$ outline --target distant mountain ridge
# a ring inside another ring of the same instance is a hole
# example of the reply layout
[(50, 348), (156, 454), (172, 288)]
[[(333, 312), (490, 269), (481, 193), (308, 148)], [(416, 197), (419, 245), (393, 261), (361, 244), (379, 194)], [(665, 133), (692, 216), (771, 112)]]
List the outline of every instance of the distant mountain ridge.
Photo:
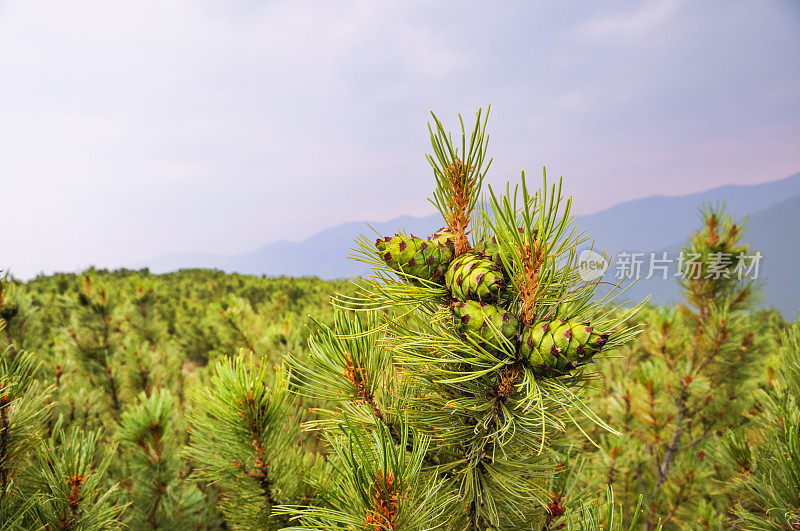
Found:
[[(797, 277), (797, 266), (800, 262), (800, 237), (795, 229), (800, 226), (800, 194), (750, 215), (743, 239), (750, 247), (750, 255), (760, 251), (762, 258), (759, 264), (757, 281), (764, 283), (762, 298), (759, 302), (759, 306), (768, 307), (772, 306), (781, 311), (785, 318), (790, 319), (800, 310), (800, 282)], [(680, 287), (672, 276), (666, 280), (661, 277), (649, 279), (643, 278), (629, 288), (624, 297), (630, 300), (640, 300), (651, 294), (655, 303), (670, 303), (680, 299)], [(655, 250), (656, 257), (660, 257), (665, 251), (668, 257), (676, 257), (686, 242), (685, 237), (671, 245)], [(614, 281), (615, 270), (609, 269), (604, 280)], [(643, 277), (645, 273), (645, 266), (649, 267), (649, 251), (642, 269)]]
[[(587, 232), (596, 243), (595, 248), (603, 248), (615, 255), (622, 251), (646, 252), (678, 249), (699, 222), (698, 212), (703, 203), (726, 203), (727, 211), (737, 218), (751, 217), (746, 241), (764, 254), (762, 274), (767, 278), (764, 305), (773, 305), (789, 317), (800, 308), (800, 283), (793, 275), (800, 258), (800, 234), (797, 229), (800, 218), (800, 172), (784, 179), (755, 185), (728, 185), (697, 193), (680, 196), (655, 196), (624, 202), (597, 213), (576, 218), (578, 226)], [(158, 257), (136, 264), (158, 274), (183, 268), (213, 268), (246, 274), (274, 276), (316, 276), (327, 279), (357, 276), (370, 274), (365, 264), (347, 258), (352, 252), (355, 238), (362, 233), (372, 237), (395, 234), (400, 229), (421, 236), (429, 235), (442, 225), (441, 216), (435, 214), (427, 217), (404, 216), (384, 222), (349, 222), (323, 230), (300, 242), (278, 241), (267, 244), (251, 252), (238, 255), (220, 255), (208, 253), (178, 254)], [(641, 282), (631, 290), (630, 296), (641, 296), (652, 292), (657, 303), (676, 299), (678, 295), (677, 283), (671, 280), (656, 282)]]

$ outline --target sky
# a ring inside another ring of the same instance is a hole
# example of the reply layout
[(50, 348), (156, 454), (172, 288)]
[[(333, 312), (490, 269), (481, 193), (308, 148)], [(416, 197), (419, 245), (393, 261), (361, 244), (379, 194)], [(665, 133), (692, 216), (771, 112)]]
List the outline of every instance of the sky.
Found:
[(538, 180), (545, 165), (551, 178), (561, 176), (578, 214), (598, 211), (620, 202), (656, 194), (680, 195), (728, 184), (750, 184), (780, 179), (800, 170), (800, 2), (747, 0), (608, 2), (303, 1), (203, 0), (72, 1), (0, 0), (0, 267), (23, 279), (38, 272), (73, 271), (91, 264), (108, 267), (134, 264), (157, 255), (188, 252), (243, 253), (278, 239), (299, 240), (340, 222), (429, 214), (433, 176), (424, 154), (430, 152), (427, 125), (432, 110), (453, 130), (461, 113), (469, 122), (478, 108), (490, 105), (490, 184), (516, 180), (521, 170)]

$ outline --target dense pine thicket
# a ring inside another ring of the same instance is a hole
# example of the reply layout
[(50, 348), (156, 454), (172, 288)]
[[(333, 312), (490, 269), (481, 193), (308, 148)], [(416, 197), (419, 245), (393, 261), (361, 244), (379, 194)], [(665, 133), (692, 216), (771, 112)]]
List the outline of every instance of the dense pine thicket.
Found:
[[(455, 144), (434, 117), (431, 162), (437, 182), (433, 201), (443, 216), (443, 229), (425, 239), (402, 233), (361, 240), (359, 258), (373, 265), (375, 277), (352, 282), (257, 278), (198, 269), (157, 276), (144, 271), (97, 271), (39, 277), (29, 282), (3, 281), (0, 299), (0, 529), (529, 529), (800, 529), (800, 325), (784, 323), (777, 312), (750, 310), (760, 286), (731, 274), (683, 279), (684, 299), (672, 307), (632, 306), (595, 298), (596, 285), (577, 274), (575, 249), (586, 240), (574, 226), (560, 184), (529, 191), (523, 174), (520, 185), (480, 201), (487, 141), (480, 112), (474, 131)], [(742, 254), (748, 252), (743, 226), (719, 208), (706, 208), (685, 249), (713, 261), (717, 253)]]
[[(275, 370), (289, 353), (299, 360), (321, 359), (320, 363), (336, 363), (320, 353), (317, 335), (309, 348), (309, 333), (318, 327), (309, 317), (336, 328), (329, 298), (336, 292), (353, 292), (349, 283), (301, 279), (264, 279), (207, 271), (188, 271), (158, 276), (142, 271), (87, 271), (81, 275), (63, 274), (39, 277), (27, 283), (4, 282), (2, 314), (6, 324), (0, 333), (3, 431), (0, 435), (0, 519), (4, 529), (99, 529), (117, 526), (137, 529), (190, 527), (204, 529), (276, 527), (289, 525), (289, 514), (270, 515), (270, 502), (289, 505), (320, 504), (320, 484), (333, 477), (327, 463), (331, 453), (356, 460), (345, 446), (330, 446), (313, 432), (304, 432), (301, 422), (322, 423), (325, 418), (311, 407), (325, 409), (345, 397), (344, 410), (358, 408), (370, 394), (355, 371), (345, 377), (334, 364), (329, 372), (336, 390), (302, 398), (288, 380), (276, 381)], [(708, 521), (708, 528), (728, 528), (735, 522), (755, 529), (790, 529), (800, 519), (800, 441), (798, 333), (772, 311), (740, 314), (737, 327), (751, 335), (760, 355), (752, 374), (741, 382), (753, 403), (727, 409), (726, 420), (736, 430), (722, 429), (701, 441), (686, 437), (661, 495), (643, 506), (654, 519), (672, 517), (674, 529)], [(591, 495), (612, 484), (616, 502), (631, 512), (641, 494), (650, 495), (636, 477), (637, 463), (651, 482), (656, 477), (648, 444), (662, 459), (674, 430), (674, 403), (663, 380), (670, 376), (652, 365), (662, 363), (661, 346), (691, 339), (691, 329), (677, 307), (645, 307), (636, 318), (646, 329), (615, 358), (595, 363), (603, 378), (594, 382), (587, 398), (622, 435), (598, 434), (599, 449), (590, 443), (576, 445), (560, 465), (571, 474), (554, 480), (550, 491), (567, 507), (579, 490)], [(251, 389), (266, 390), (270, 393), (253, 396), (252, 410), (282, 408), (262, 417), (254, 429), (292, 434), (277, 441), (265, 439), (260, 450), (250, 445), (240, 411), (228, 408)], [(259, 459), (271, 486), (267, 496), (255, 462)], [(710, 382), (700, 382), (696, 394), (714, 394)], [(237, 457), (243, 445), (228, 439), (239, 436), (248, 452)], [(441, 517), (435, 510), (424, 515), (432, 520)]]
[[(336, 292), (350, 290), (346, 282), (325, 282), (315, 279), (264, 279), (212, 271), (190, 270), (158, 276), (141, 271), (89, 270), (82, 274), (60, 274), (39, 277), (24, 284), (10, 280), (2, 283), (0, 389), (0, 518), (3, 528), (102, 529), (124, 526), (135, 529), (220, 528), (227, 526), (225, 515), (232, 498), (222, 496), (226, 477), (205, 476), (191, 457), (212, 450), (215, 438), (225, 433), (205, 433), (199, 420), (190, 446), (189, 421), (203, 405), (203, 385), (214, 384), (230, 357), (261, 366), (262, 376), (272, 384), (276, 368), (288, 353), (304, 357), (312, 314), (322, 323), (333, 317), (327, 300)], [(280, 415), (279, 428), (300, 430), (296, 423), (314, 416), (294, 397), (295, 418)], [(298, 434), (295, 443), (310, 444), (309, 456), (316, 454), (316, 437)], [(236, 485), (256, 481), (245, 470)], [(303, 477), (294, 470), (294, 482), (301, 483)], [(304, 456), (301, 446), (291, 445)]]

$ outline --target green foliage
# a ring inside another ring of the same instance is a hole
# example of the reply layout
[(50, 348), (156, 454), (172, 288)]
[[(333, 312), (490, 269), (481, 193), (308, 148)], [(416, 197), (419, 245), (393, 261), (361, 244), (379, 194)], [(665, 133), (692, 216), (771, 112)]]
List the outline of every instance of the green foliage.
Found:
[[(582, 504), (578, 511), (569, 511), (566, 523), (567, 530), (594, 531), (632, 531), (639, 528), (641, 524), (641, 517), (643, 513), (641, 508), (642, 502), (641, 495), (636, 505), (630, 513), (626, 513), (625, 507), (615, 502), (613, 490), (610, 486), (606, 486), (606, 499), (598, 498), (591, 503)], [(662, 527), (660, 523), (654, 527), (654, 531), (661, 531)]]
[(661, 308), (617, 305), (618, 288), (604, 298), (579, 274), (577, 250), (590, 241), (576, 226), (559, 181), (530, 190), (524, 173), (518, 185), (481, 195), (489, 164), (485, 116), (478, 112), (473, 130), (455, 141), (435, 116), (430, 128), (435, 187), (431, 201), (441, 213), (444, 227), (426, 239), (404, 234), (359, 240), (359, 259), (373, 266), (373, 276), (349, 282), (253, 277), (199, 269), (154, 276), (146, 270), (95, 270), (0, 282), (0, 529), (336, 529), (367, 530), (476, 529), (605, 530), (704, 528), (794, 529), (800, 526), (800, 329), (797, 324), (776, 340), (786, 325), (775, 311), (751, 309), (759, 285), (736, 277), (739, 260), (752, 252), (742, 242), (743, 227), (719, 208), (703, 208), (703, 224), (682, 251), (695, 269), (683, 280), (684, 302)]
[[(446, 228), (429, 239), (381, 238), (375, 244), (361, 237), (361, 259), (374, 267), (375, 277), (358, 280), (356, 296), (338, 296), (334, 328), (319, 327), (306, 361), (289, 358), (303, 394), (333, 401), (337, 406), (323, 409), (321, 419), (306, 424), (309, 429), (321, 429), (336, 455), (331, 461), (344, 478), (342, 484), (326, 487), (321, 498), (324, 509), (310, 508), (299, 514), (300, 522), (344, 528), (425, 529), (438, 525), (451, 529), (477, 529), (537, 526), (548, 529), (563, 522), (564, 507), (551, 508), (554, 497), (575, 509), (591, 491), (578, 478), (555, 493), (556, 479), (563, 479), (562, 458), (555, 445), (564, 443), (567, 427), (588, 421), (609, 429), (584, 401), (585, 387), (593, 378), (585, 363), (546, 368), (521, 353), (520, 332), (543, 320), (580, 323), (573, 341), (570, 328), (561, 329), (559, 345), (549, 345), (557, 357), (580, 352), (589, 360), (602, 349), (606, 352), (626, 343), (637, 331), (624, 322), (636, 309), (618, 312), (592, 297), (598, 283), (587, 283), (578, 276), (576, 246), (586, 240), (573, 225), (569, 200), (562, 197), (560, 183), (530, 193), (523, 173), (521, 184), (499, 196), (492, 192), (486, 211), (478, 203), (486, 147), (485, 126), (479, 114), (471, 137), (463, 133), (460, 152), (436, 119), (432, 135), (435, 155), (430, 157), (437, 183), (433, 201), (441, 210)], [(375, 435), (382, 434), (377, 446), (395, 456), (425, 448), (413, 484), (429, 489), (425, 496), (411, 489), (404, 495), (379, 497), (386, 508), (390, 498), (396, 502), (377, 526), (364, 493), (375, 492), (375, 470), (365, 476), (358, 471), (370, 468), (370, 456), (342, 451)], [(415, 262), (444, 234), (452, 235), (455, 255), (444, 278), (433, 276)], [(440, 499), (445, 511), (434, 522), (399, 524), (406, 506), (421, 498)], [(470, 239), (467, 223), (482, 227)], [(363, 499), (345, 506), (340, 500)], [(360, 498), (347, 489), (354, 483)], [(480, 255), (471, 251), (482, 241)]]
[[(756, 335), (758, 319), (746, 311), (758, 286), (736, 275), (737, 257), (749, 253), (747, 246), (741, 243), (742, 227), (718, 209), (707, 208), (702, 211), (703, 227), (692, 235), (682, 255), (697, 257), (697, 269), (681, 281), (686, 301), (677, 307), (652, 308), (641, 314), (645, 329), (637, 342), (630, 345), (626, 360), (603, 367), (603, 388), (595, 400), (607, 422), (621, 430), (621, 435), (604, 434), (598, 458), (594, 460), (596, 474), (612, 487), (624, 506), (630, 507), (643, 494), (649, 527), (660, 518), (665, 528), (681, 528), (698, 522), (709, 528), (726, 527), (731, 494), (731, 473), (712, 458), (724, 433), (734, 437), (747, 428), (755, 403), (754, 392), (764, 381), (765, 357), (774, 344), (769, 333)], [(725, 255), (732, 257), (728, 262), (719, 257)]]
[[(313, 312), (322, 323), (333, 315), (326, 302), (334, 292), (349, 290), (345, 282), (324, 282), (314, 279), (265, 279), (207, 271), (184, 271), (158, 277), (144, 271), (104, 271), (91, 269), (81, 275), (65, 274), (39, 277), (25, 284), (13, 280), (0, 283), (0, 448), (0, 521), (3, 529), (39, 528), (47, 523), (52, 528), (122, 527), (136, 529), (229, 528), (237, 524), (233, 515), (224, 515), (235, 496), (222, 497), (216, 478), (203, 475), (206, 463), (192, 461), (187, 450), (189, 411), (195, 419), (206, 418), (203, 404), (188, 399), (215, 377), (211, 367), (223, 364), (240, 349), (262, 366), (262, 376), (272, 381), (273, 372), (289, 349), (302, 359)], [(56, 462), (67, 470), (79, 455), (81, 460), (80, 501), (71, 516), (70, 488), (57, 468), (42, 469), (42, 463)], [(286, 462), (312, 467), (318, 449), (288, 448), (298, 459)], [(299, 486), (303, 475), (291, 471), (276, 492), (280, 495)], [(298, 416), (285, 417), (285, 426), (297, 433)], [(264, 439), (265, 450), (273, 451), (271, 438)], [(252, 482), (243, 469), (237, 470), (247, 482)], [(283, 419), (282, 405), (274, 415)], [(303, 501), (289, 496), (287, 502)], [(316, 436), (306, 439), (317, 445)]]
[(23, 488), (21, 477), (29, 467), (32, 453), (37, 449), (44, 433), (44, 423), (48, 413), (47, 394), (51, 389), (44, 389), (35, 378), (36, 366), (31, 356), (25, 352), (18, 352), (8, 346), (0, 356), (0, 521), (10, 528), (21, 524), (22, 519), (30, 508), (31, 502)]
[(228, 360), (222, 360), (213, 366), (213, 373), (208, 386), (193, 392), (194, 409), (191, 416), (191, 439), (186, 454), (198, 464), (198, 475), (221, 489), (221, 507), (229, 523), (237, 528), (258, 529), (278, 528), (281, 518), (273, 518), (273, 508), (280, 503), (287, 504), (299, 502), (303, 495), (307, 496), (298, 473), (303, 467), (304, 451), (297, 445), (298, 437), (288, 404), (288, 383), (283, 370), (272, 373), (264, 363), (258, 364), (241, 356)]
[(37, 466), (31, 468), (31, 476), (27, 483), (36, 490), (36, 499), (31, 512), (36, 528), (71, 530), (93, 530), (116, 529), (121, 527), (119, 517), (124, 507), (116, 506), (111, 499), (117, 486), (108, 488), (106, 474), (115, 450), (115, 446), (98, 447), (102, 434), (98, 431), (87, 432), (77, 429), (65, 431), (59, 428), (41, 449), (36, 452)]
[(423, 437), (410, 438), (408, 431), (403, 431), (395, 442), (389, 429), (381, 425), (370, 433), (366, 433), (355, 426), (344, 424), (341, 437), (326, 433), (326, 440), (336, 455), (334, 475), (320, 478), (318, 488), (323, 493), (319, 506), (303, 508), (284, 507), (282, 511), (299, 516), (300, 525), (289, 529), (428, 529), (447, 528), (451, 525), (446, 510), (454, 500), (448, 499), (441, 480), (421, 473), (429, 441)]
[(117, 438), (125, 455), (125, 465), (120, 474), (120, 479), (131, 503), (127, 516), (127, 525), (134, 529), (182, 529), (202, 525), (204, 521), (205, 496), (194, 484), (183, 481), (188, 472), (188, 465), (178, 455), (183, 445), (182, 433), (176, 425), (177, 398), (168, 391), (160, 389), (148, 397), (144, 392), (139, 396), (137, 402), (128, 407), (122, 414)]
[(740, 472), (738, 481), (745, 490), (734, 508), (736, 524), (746, 529), (769, 530), (796, 529), (800, 524), (800, 323), (795, 323), (785, 335), (780, 358), (781, 364), (775, 386), (760, 392), (762, 410), (753, 416), (754, 430), (745, 436), (734, 434), (728, 436), (723, 454), (731, 468)]

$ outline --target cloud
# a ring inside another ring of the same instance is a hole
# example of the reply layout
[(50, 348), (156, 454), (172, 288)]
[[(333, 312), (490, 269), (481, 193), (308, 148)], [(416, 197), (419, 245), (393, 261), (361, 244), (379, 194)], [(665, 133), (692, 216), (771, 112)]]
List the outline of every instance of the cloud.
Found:
[(800, 33), (782, 3), (766, 3), (756, 9), (744, 1), (715, 4), (660, 2), (614, 10), (587, 7), (582, 1), (555, 4), (458, 2), (343, 2), (220, 0), (25, 2), (0, 2), (0, 183), (3, 217), (13, 225), (4, 235), (0, 264), (22, 274), (89, 264), (117, 266), (167, 252), (244, 252), (278, 238), (299, 239), (342, 221), (431, 213), (426, 122), (432, 108), (452, 127), (459, 111), (469, 120), (477, 107), (492, 102), (493, 184), (547, 164), (551, 174), (564, 174), (579, 210), (593, 210), (641, 195), (695, 190), (729, 182), (775, 179), (797, 170), (800, 114), (798, 101)]
[(652, 38), (654, 32), (664, 29), (674, 18), (683, 4), (683, 0), (658, 0), (645, 3), (637, 8), (620, 13), (604, 14), (583, 22), (576, 28), (579, 35), (587, 36), (593, 39), (605, 41), (628, 42), (635, 39), (642, 45)]

